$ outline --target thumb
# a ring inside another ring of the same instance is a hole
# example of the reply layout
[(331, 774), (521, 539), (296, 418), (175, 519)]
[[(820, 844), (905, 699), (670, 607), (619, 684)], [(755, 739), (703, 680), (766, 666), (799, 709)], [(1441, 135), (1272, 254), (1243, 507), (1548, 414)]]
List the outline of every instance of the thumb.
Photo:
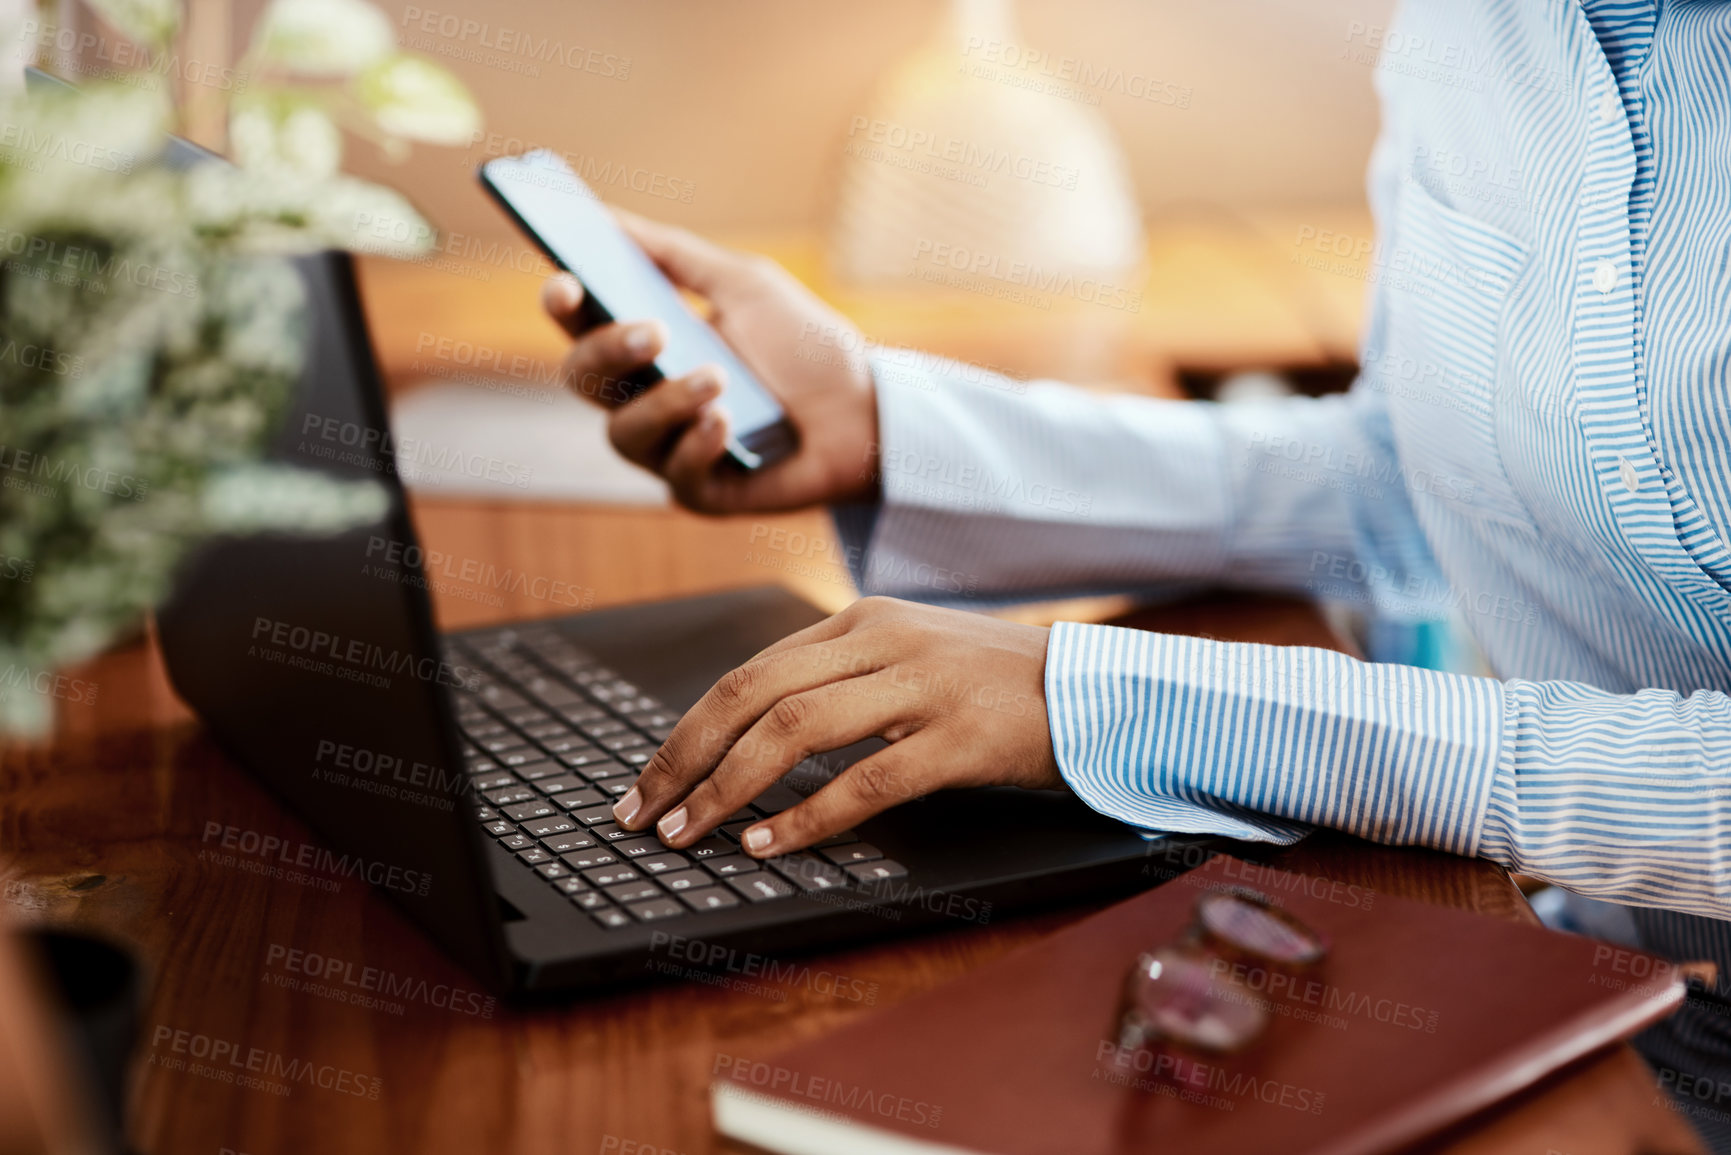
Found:
[(741, 268), (744, 260), (739, 254), (708, 241), (688, 231), (615, 208), (613, 212), (624, 230), (675, 284), (712, 299)]

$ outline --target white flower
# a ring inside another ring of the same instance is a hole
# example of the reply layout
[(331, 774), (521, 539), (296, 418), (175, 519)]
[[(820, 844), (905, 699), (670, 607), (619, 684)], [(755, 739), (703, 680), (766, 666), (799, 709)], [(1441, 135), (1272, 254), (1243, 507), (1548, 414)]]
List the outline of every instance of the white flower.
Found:
[(456, 145), (469, 143), (481, 124), (479, 110), (467, 90), (450, 72), (423, 58), (407, 56), (394, 56), (371, 67), (357, 79), (356, 90), (360, 102), (371, 112), (382, 131), (391, 135), (435, 144)]
[(308, 103), (292, 101), (248, 100), (237, 102), (230, 114), (230, 144), (234, 159), (244, 167), (259, 169), (284, 169), (315, 178), (329, 177), (339, 171), (343, 146), (341, 133), (322, 110)]
[(288, 521), (304, 533), (333, 533), (382, 518), (390, 506), (385, 488), (370, 481), (346, 482), (311, 471), (273, 465), (247, 465), (219, 471), (207, 482), (202, 497), (202, 510), (211, 527), (221, 532), (246, 532), (277, 528)]
[(260, 22), (254, 40), (263, 62), (310, 75), (349, 76), (367, 68), (395, 51), (395, 35), (384, 13), (362, 0), (273, 0)]

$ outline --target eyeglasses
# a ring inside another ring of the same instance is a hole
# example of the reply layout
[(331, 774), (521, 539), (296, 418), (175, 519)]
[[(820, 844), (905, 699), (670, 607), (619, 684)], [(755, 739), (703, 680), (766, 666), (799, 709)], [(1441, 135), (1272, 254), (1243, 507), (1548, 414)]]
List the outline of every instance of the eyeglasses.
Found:
[(1174, 941), (1138, 955), (1126, 978), (1118, 1019), (1118, 1045), (1122, 1054), (1169, 1042), (1209, 1052), (1224, 1053), (1238, 1050), (1262, 1032), (1269, 1015), (1262, 1001), (1231, 973), (1242, 965), (1297, 973), (1317, 965), (1328, 953), (1328, 940), (1256, 890), (1235, 888), (1212, 891), (1198, 899), (1191, 925)]

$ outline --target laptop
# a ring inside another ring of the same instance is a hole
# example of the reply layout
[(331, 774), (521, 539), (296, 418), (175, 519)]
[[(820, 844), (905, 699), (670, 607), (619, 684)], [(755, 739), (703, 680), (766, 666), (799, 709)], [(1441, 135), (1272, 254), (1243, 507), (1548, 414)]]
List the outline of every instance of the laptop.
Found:
[[(407, 506), (351, 258), (324, 252), (295, 261), (307, 294), (309, 345), (303, 376), (267, 457), (336, 478), (373, 481), (388, 493), (388, 510), (377, 522), (320, 538), (267, 535), (209, 540), (188, 558), (157, 621), (171, 682), (226, 751), (316, 830), (330, 861), (369, 881), (484, 985), (507, 996), (590, 990), (653, 977), (655, 952), (675, 935), (711, 950), (778, 955), (931, 927), (979, 925), (1014, 909), (1147, 886), (1151, 841), (1063, 793), (996, 787), (943, 792), (899, 806), (810, 851), (763, 863), (739, 853), (738, 832), (753, 819), (791, 807), (881, 742), (809, 758), (705, 841), (679, 852), (613, 824), (610, 809), (678, 719), (724, 673), (780, 638), (821, 620), (823, 612), (780, 587), (753, 588), (455, 632), (439, 631)], [(492, 582), (559, 578), (513, 573), (481, 558), (464, 560)], [(170, 163), (213, 163), (204, 151), (177, 141)]]

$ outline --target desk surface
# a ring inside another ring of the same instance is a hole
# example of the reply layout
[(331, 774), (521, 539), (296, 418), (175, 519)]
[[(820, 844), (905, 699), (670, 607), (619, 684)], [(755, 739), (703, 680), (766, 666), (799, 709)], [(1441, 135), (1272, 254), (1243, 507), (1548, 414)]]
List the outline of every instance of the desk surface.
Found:
[[(79, 925), (133, 945), (153, 980), (130, 1086), (133, 1142), (141, 1155), (391, 1152), (529, 1155), (737, 1152), (710, 1132), (706, 1087), (717, 1054), (760, 1055), (872, 1012), (872, 1006), (798, 982), (759, 977), (733, 990), (688, 982), (481, 1019), (413, 1001), (379, 1010), (277, 985), (266, 959), (273, 946), (312, 951), (350, 966), (467, 988), (468, 980), (384, 901), (350, 879), (330, 890), (295, 878), (269, 878), (207, 853), (200, 836), (212, 822), (295, 841), (309, 834), (220, 753), (169, 688), (153, 646), (142, 641), (107, 654), (84, 673), (101, 687), (95, 705), (68, 707), (54, 742), (35, 748), (0, 748), (0, 875), (13, 919)], [(837, 565), (767, 565), (750, 537), (764, 525), (822, 534), (820, 516), (708, 521), (677, 512), (418, 499), (415, 516), (426, 546), (553, 576), (591, 591), (596, 605), (778, 580), (830, 608), (852, 597)], [(1576, 1154), (1699, 1151), (1631, 1050), (1621, 1046), (1592, 1058), (1431, 1146), (1436, 1151)], [(382, 360), (398, 385), (411, 370), (416, 339), (431, 326), (464, 327), (530, 352), (556, 353), (556, 340), (520, 315), (528, 280), (506, 292), (472, 278), (420, 279), (373, 268), (371, 308)], [(823, 966), (884, 1007), (929, 989), (1097, 909), (1085, 904), (821, 955)], [(1278, 864), (1497, 917), (1533, 919), (1505, 873), (1491, 864), (1319, 835), (1281, 854)], [(377, 1081), (377, 1098), (301, 1085), (286, 1096), (160, 1065), (150, 1044), (160, 1026)], [(1140, 615), (1140, 625), (1241, 639), (1331, 646), (1332, 636), (1309, 607), (1271, 599), (1209, 598)], [(1209, 339), (1243, 349), (1251, 318), (1288, 316), (1287, 335), (1258, 347), (1272, 362), (1334, 352), (1294, 301), (1275, 305), (1227, 287), (1218, 291), (1248, 304)], [(448, 583), (433, 593), (440, 624), (451, 628), (563, 612), (519, 594), (488, 598)], [(1157, 339), (1116, 344), (1117, 365), (1169, 363)], [(1037, 371), (1084, 373), (1092, 354)], [(1091, 318), (1079, 319), (1078, 339), (1059, 348), (1085, 349)], [(1283, 279), (1267, 300), (1298, 291)], [(1115, 606), (1065, 607), (1067, 617)]]

